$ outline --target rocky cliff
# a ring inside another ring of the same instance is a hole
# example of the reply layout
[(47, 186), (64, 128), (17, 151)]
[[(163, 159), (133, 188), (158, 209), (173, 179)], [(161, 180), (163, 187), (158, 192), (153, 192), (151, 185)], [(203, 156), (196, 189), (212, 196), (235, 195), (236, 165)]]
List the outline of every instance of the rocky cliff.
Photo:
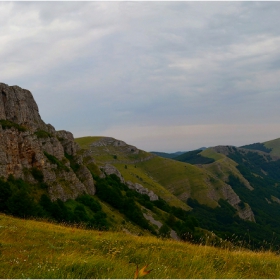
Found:
[(61, 199), (64, 201), (71, 198), (75, 198), (82, 193), (95, 194), (94, 182), (90, 172), (82, 163), (76, 164), (76, 168), (73, 171), (69, 158), (74, 162), (82, 156), (78, 154), (80, 148), (74, 141), (72, 133), (65, 131), (56, 131), (53, 126), (44, 123), (40, 116), (38, 107), (30, 91), (21, 88), (17, 86), (9, 86), (0, 82), (0, 177), (7, 178), (10, 174), (17, 178), (21, 178), (32, 183), (36, 183), (38, 179), (34, 174), (42, 173), (43, 181), (48, 187), (48, 191), (52, 200)]

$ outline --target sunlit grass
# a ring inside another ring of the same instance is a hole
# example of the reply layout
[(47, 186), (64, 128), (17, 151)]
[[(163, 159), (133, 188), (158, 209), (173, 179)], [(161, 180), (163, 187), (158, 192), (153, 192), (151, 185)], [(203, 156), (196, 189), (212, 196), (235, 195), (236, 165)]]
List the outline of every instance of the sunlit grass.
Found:
[(16, 219), (5, 215), (0, 215), (0, 278), (74, 278), (78, 279), (93, 278), (134, 278), (137, 267), (142, 268), (148, 264), (148, 270), (152, 270), (145, 278), (268, 278), (280, 278), (280, 257), (270, 252), (262, 252), (256, 253), (240, 249), (221, 249), (203, 245), (197, 245), (169, 240), (163, 240), (152, 237), (143, 237), (135, 236), (121, 232), (104, 232), (92, 231), (37, 221)]
[(88, 149), (90, 144), (99, 140), (103, 138), (102, 136), (89, 136), (85, 137), (75, 138), (75, 142), (79, 144), (81, 148), (86, 149)]

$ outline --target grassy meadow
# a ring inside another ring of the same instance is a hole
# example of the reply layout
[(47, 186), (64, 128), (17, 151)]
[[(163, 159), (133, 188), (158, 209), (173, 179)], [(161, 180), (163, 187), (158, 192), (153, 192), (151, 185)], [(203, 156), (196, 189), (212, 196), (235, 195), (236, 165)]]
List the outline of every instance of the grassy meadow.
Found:
[(253, 252), (238, 248), (224, 249), (201, 245), (195, 245), (185, 242), (165, 240), (147, 236), (135, 236), (121, 231), (117, 232), (102, 232), (32, 220), (24, 220), (0, 214), (0, 278), (82, 278), (133, 278), (136, 270), (136, 264), (141, 268), (148, 264), (147, 270), (152, 269), (151, 273), (141, 278), (250, 278), (280, 278), (280, 256), (270, 252)]

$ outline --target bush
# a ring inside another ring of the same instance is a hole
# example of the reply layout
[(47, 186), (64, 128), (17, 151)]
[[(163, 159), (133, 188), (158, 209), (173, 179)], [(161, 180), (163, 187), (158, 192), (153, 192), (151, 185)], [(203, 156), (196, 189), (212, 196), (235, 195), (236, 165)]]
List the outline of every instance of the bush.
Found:
[(8, 199), (12, 196), (12, 192), (9, 184), (0, 179), (0, 211), (6, 211), (7, 209), (7, 205), (6, 203)]
[(170, 236), (171, 231), (169, 227), (165, 224), (163, 224), (160, 229), (159, 231), (159, 235), (164, 238), (169, 238)]
[(27, 129), (24, 127), (18, 124), (8, 120), (0, 120), (0, 125), (1, 125), (3, 129), (9, 129), (13, 127), (17, 129), (18, 131), (25, 132)]
[(34, 202), (33, 198), (29, 195), (25, 189), (21, 189), (17, 191), (7, 200), (7, 206), (8, 212), (16, 216), (24, 218), (27, 217), (43, 216), (43, 212), (38, 205)]
[(37, 137), (38, 138), (48, 138), (53, 136), (49, 133), (43, 130), (39, 130), (34, 133)]
[(83, 204), (88, 207), (94, 212), (100, 211), (102, 209), (100, 203), (91, 196), (86, 194), (85, 195), (81, 195), (75, 200)]
[(52, 164), (56, 164), (58, 169), (64, 170), (69, 172), (70, 171), (68, 167), (66, 166), (61, 162), (54, 156), (50, 154), (49, 154), (46, 152), (44, 152), (44, 154), (47, 158)]
[(73, 156), (66, 153), (64, 154), (67, 159), (69, 160), (70, 164), (70, 166), (74, 172), (77, 172), (80, 167), (80, 164), (79, 164), (75, 161)]
[(43, 183), (44, 176), (42, 172), (42, 171), (35, 167), (34, 166), (31, 170), (31, 173), (35, 180), (36, 180), (41, 183), (42, 181)]

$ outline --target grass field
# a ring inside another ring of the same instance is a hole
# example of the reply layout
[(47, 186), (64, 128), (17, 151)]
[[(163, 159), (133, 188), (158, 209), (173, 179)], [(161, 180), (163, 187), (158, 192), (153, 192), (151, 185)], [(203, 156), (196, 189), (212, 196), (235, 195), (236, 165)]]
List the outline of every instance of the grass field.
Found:
[(272, 252), (253, 252), (240, 249), (221, 249), (203, 245), (196, 245), (175, 241), (158, 239), (154, 237), (135, 236), (121, 232), (101, 232), (63, 226), (40, 221), (18, 219), (0, 214), (0, 278), (42, 278), (46, 279), (61, 278), (74, 278), (78, 279), (95, 278), (133, 278), (137, 265), (141, 268), (148, 264), (148, 268), (153, 270), (145, 278), (252, 278), (280, 278), (280, 257)]

